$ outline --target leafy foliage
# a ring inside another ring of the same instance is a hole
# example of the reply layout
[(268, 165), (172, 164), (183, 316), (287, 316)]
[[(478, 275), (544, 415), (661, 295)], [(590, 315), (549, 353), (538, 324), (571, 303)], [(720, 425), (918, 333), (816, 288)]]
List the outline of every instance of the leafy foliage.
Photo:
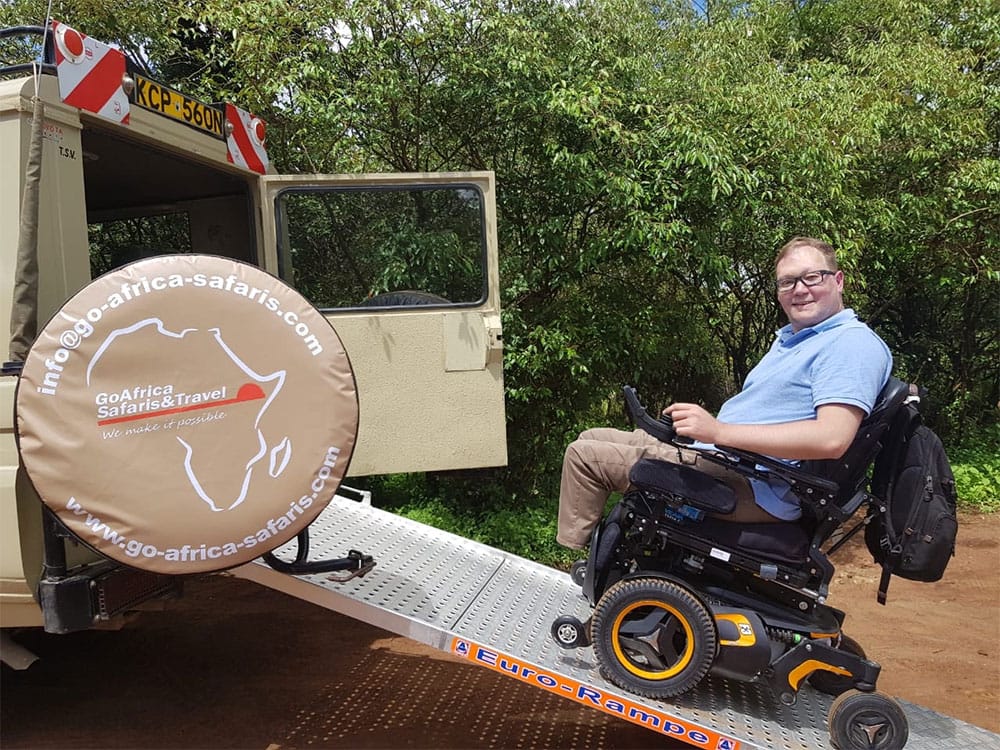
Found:
[(964, 444), (950, 451), (950, 461), (955, 476), (958, 495), (959, 506), (983, 512), (995, 512), (1000, 510), (1000, 425), (995, 424), (975, 435)]

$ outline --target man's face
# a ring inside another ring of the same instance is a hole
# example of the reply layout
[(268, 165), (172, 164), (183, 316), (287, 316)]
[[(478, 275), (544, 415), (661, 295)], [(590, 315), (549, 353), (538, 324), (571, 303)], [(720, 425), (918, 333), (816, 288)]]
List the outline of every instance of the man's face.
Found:
[[(823, 276), (822, 282), (809, 288), (800, 280), (790, 291), (778, 292), (778, 299), (792, 326), (794, 332), (820, 323), (843, 309), (842, 293), (843, 289), (843, 273), (839, 270), (835, 274)], [(817, 249), (807, 246), (800, 246), (786, 253), (776, 267), (776, 276), (778, 280), (802, 276), (813, 271), (830, 270), (824, 256)]]

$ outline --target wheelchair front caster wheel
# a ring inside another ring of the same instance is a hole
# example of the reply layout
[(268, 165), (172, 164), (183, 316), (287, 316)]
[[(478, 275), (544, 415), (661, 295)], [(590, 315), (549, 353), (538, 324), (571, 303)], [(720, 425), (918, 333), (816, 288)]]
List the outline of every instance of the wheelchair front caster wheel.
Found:
[(828, 720), (832, 743), (840, 750), (902, 750), (908, 738), (908, 724), (902, 708), (894, 699), (877, 692), (867, 693), (849, 689), (834, 700), (829, 711)]
[(570, 577), (574, 584), (581, 587), (584, 585), (587, 564), (587, 560), (577, 560), (571, 565), (570, 572)]
[(569, 615), (560, 617), (553, 622), (551, 629), (552, 636), (558, 645), (565, 649), (573, 649), (588, 645), (587, 633), (584, 624), (575, 617)]

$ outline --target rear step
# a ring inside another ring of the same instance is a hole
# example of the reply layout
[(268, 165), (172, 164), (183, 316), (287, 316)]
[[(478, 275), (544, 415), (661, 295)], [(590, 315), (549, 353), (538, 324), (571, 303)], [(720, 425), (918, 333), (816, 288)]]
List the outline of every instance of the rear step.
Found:
[(110, 561), (103, 561), (82, 568), (62, 577), (40, 580), (38, 593), (43, 613), (43, 625), (46, 632), (63, 634), (91, 628), (134, 609), (150, 600), (181, 595), (182, 578), (162, 575), (125, 567)]

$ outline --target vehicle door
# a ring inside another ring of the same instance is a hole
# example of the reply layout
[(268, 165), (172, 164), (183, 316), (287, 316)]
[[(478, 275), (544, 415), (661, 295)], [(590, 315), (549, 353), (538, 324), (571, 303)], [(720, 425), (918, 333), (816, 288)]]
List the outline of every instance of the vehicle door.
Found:
[(504, 465), (507, 461), (502, 369), (494, 174), (486, 173), (266, 176), (260, 179), (264, 266), (295, 287), (324, 313), (343, 341), (354, 370), (360, 402), (359, 436), (350, 472), (354, 476), (416, 471), (447, 470)]

